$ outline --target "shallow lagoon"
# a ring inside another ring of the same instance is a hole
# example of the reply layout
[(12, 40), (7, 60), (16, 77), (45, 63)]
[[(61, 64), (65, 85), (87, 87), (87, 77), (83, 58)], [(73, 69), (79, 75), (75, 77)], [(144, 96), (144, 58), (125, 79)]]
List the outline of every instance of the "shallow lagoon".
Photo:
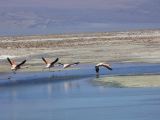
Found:
[[(143, 120), (141, 119), (150, 120), (156, 120), (160, 118), (159, 109), (160, 111), (160, 87), (154, 88), (143, 87), (139, 88), (119, 88), (115, 86), (110, 86), (110, 87), (98, 84), (94, 84), (96, 77), (93, 65), (82, 65), (79, 69), (75, 70), (71, 70), (51, 72), (24, 73), (18, 73), (13, 76), (11, 80), (5, 79), (9, 75), (2, 75), (0, 81), (1, 79), (0, 96), (0, 119), (5, 120), (33, 120), (37, 119), (42, 120), (73, 120), (71, 119), (82, 120), (82, 119), (89, 120), (89, 119), (96, 120), (98, 119), (103, 120), (110, 119), (115, 120), (119, 119), (120, 120)], [(106, 72), (109, 76), (126, 75), (149, 74), (160, 74), (160, 65), (158, 64), (118, 64), (117, 63), (113, 65), (114, 70), (108, 72), (104, 69), (100, 70), (101, 75), (100, 78), (106, 77)]]

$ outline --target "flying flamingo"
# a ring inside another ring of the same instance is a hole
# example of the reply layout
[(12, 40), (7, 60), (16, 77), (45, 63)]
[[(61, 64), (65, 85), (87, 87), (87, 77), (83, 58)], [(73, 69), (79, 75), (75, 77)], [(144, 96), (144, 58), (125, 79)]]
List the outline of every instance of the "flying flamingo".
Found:
[(81, 62), (77, 62), (68, 64), (59, 63), (57, 64), (62, 65), (63, 65), (63, 67), (64, 69), (70, 67), (74, 65), (77, 65)]
[(54, 65), (57, 61), (58, 63), (59, 58), (57, 58), (53, 61), (52, 62), (48, 61), (47, 61), (43, 56), (42, 59), (45, 63), (46, 64), (46, 68), (49, 68), (49, 70), (49, 72), (51, 67), (54, 67)]
[(18, 64), (16, 64), (14, 60), (10, 60), (10, 58), (7, 58), (7, 59), (11, 66), (11, 70), (15, 73), (18, 69), (20, 69), (22, 65), (27, 61), (25, 60)]
[(104, 67), (110, 70), (112, 70), (111, 66), (109, 64), (103, 63), (98, 63), (95, 67), (96, 73), (98, 76), (99, 72), (99, 67)]

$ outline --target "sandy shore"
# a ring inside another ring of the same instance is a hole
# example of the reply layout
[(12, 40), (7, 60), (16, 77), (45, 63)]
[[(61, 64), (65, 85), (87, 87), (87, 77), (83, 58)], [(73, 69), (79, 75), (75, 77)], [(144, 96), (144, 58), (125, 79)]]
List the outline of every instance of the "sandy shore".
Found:
[(19, 61), (24, 58), (28, 60), (26, 65), (32, 68), (28, 70), (38, 70), (44, 66), (43, 61), (42, 63), (41, 56), (42, 56), (54, 59), (59, 56), (61, 62), (70, 62), (79, 61), (83, 63), (87, 63), (108, 62), (112, 63), (113, 62), (141, 62), (156, 63), (160, 63), (160, 30), (147, 30), (145, 31), (141, 31), (121, 32), (99, 33), (76, 34), (64, 35), (54, 35), (32, 36), (28, 36), (6, 37), (0, 37), (0, 59), (1, 57), (0, 64), (0, 71), (8, 71), (9, 69), (8, 63), (4, 56), (11, 56)]

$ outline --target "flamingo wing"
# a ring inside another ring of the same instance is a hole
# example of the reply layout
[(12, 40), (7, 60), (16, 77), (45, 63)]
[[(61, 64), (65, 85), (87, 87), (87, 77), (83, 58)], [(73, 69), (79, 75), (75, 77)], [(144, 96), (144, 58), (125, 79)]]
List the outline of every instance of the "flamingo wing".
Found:
[(50, 64), (52, 65), (56, 63), (57, 61), (58, 63), (59, 58), (57, 58)]
[(76, 65), (80, 63), (81, 62), (77, 62), (69, 64), (69, 66)]
[(27, 61), (25, 60), (23, 61), (19, 64), (16, 66), (19, 67), (25, 63)]
[(77, 62), (70, 64), (72, 65), (76, 64), (76, 65), (80, 63), (81, 62)]
[(42, 56), (42, 60), (46, 63), (44, 64), (48, 64), (47, 60), (43, 57)]
[(12, 65), (13, 65), (12, 60), (11, 62), (10, 58), (7, 58), (8, 62)]
[(108, 65), (102, 65), (105, 67), (110, 70), (112, 70), (112, 68)]

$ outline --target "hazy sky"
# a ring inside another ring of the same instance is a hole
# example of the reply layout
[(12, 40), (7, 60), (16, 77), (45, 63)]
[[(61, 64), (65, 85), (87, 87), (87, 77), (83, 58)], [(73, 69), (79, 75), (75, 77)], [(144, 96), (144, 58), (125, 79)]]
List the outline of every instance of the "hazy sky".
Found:
[(71, 31), (75, 32), (75, 30), (84, 32), (85, 31), (90, 31), (94, 30), (100, 31), (115, 30), (124, 28), (128, 29), (129, 28), (137, 29), (135, 28), (159, 28), (160, 22), (160, 0), (0, 0), (0, 35), (7, 34), (18, 34), (22, 32), (22, 34), (45, 33), (52, 33), (53, 31), (57, 32), (66, 32)]
[(10, 7), (43, 7), (58, 8), (62, 9), (65, 8), (70, 9), (74, 8), (78, 8), (87, 9), (87, 8), (92, 9), (116, 9), (114, 8), (120, 9), (118, 8), (124, 9), (133, 8), (137, 7), (137, 8), (141, 6), (148, 6), (155, 7), (152, 5), (160, 5), (160, 1), (158, 0), (0, 0), (0, 6), (5, 7), (9, 6)]

